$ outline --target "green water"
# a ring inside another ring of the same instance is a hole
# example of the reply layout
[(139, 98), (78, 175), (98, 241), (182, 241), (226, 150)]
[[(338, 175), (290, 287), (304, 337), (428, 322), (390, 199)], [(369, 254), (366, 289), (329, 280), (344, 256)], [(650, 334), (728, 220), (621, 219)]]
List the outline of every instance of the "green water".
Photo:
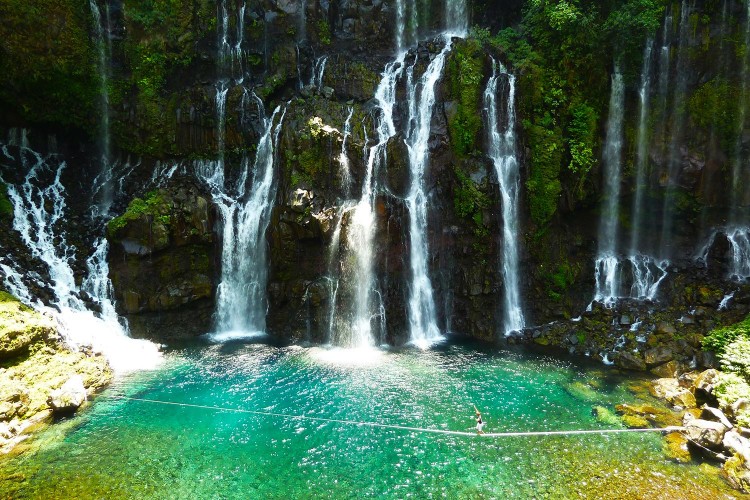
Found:
[(362, 354), (318, 348), (278, 347), (261, 344), (232, 343), (220, 345), (191, 345), (171, 350), (160, 370), (127, 376), (96, 400), (85, 414), (52, 427), (34, 440), (26, 453), (0, 462), (0, 497), (28, 498), (560, 498), (730, 498), (733, 494), (719, 478), (703, 472), (695, 465), (676, 465), (662, 457), (660, 434), (635, 434), (505, 438), (499, 439), (424, 433), (270, 417), (243, 413), (111, 399), (117, 395), (193, 404), (451, 430), (471, 430), (474, 403), (485, 413), (486, 432), (606, 428), (591, 415), (592, 404), (608, 406), (635, 399), (612, 370), (582, 368), (568, 362), (535, 355), (484, 351), (452, 344), (430, 351), (411, 350)]

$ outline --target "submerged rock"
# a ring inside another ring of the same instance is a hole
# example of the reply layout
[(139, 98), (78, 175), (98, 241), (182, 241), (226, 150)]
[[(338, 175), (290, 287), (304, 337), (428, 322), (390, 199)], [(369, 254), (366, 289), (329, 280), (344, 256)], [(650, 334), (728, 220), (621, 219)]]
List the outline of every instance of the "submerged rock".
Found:
[(688, 440), (681, 432), (671, 432), (665, 436), (663, 444), (663, 451), (666, 456), (678, 462), (685, 463), (690, 462), (692, 458), (688, 446)]

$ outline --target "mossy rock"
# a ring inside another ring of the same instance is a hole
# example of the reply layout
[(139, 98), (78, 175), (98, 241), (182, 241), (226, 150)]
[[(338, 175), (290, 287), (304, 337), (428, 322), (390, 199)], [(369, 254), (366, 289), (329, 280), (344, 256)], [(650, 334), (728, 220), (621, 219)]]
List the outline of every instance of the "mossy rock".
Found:
[(629, 428), (649, 428), (650, 426), (649, 422), (646, 418), (636, 415), (624, 415), (621, 417), (623, 423)]
[(674, 425), (680, 425), (680, 415), (666, 408), (656, 406), (649, 404), (632, 405), (626, 404), (616, 405), (617, 413), (623, 415), (623, 422), (630, 427), (643, 427), (643, 420), (648, 428), (651, 425), (658, 427), (666, 427)]
[(28, 350), (34, 343), (56, 337), (55, 327), (51, 319), (26, 306), (9, 294), (0, 291), (0, 360), (12, 358)]
[(689, 463), (692, 459), (688, 447), (688, 441), (682, 433), (678, 432), (673, 432), (666, 435), (663, 442), (662, 447), (663, 452), (667, 457), (680, 463)]
[(732, 487), (741, 491), (744, 493), (750, 493), (750, 471), (741, 456), (735, 455), (724, 463), (721, 470), (721, 474), (729, 483)]
[(597, 422), (609, 426), (618, 427), (622, 424), (622, 420), (612, 411), (605, 407), (596, 405), (592, 409), (592, 413), (595, 415)]
[(77, 375), (81, 376), (84, 386), (89, 394), (93, 393), (107, 386), (113, 378), (113, 374), (104, 356), (90, 356), (81, 352), (73, 352), (59, 346), (52, 347), (38, 344), (35, 348), (35, 352), (23, 361), (3, 371), (0, 375), (0, 385), (19, 385), (28, 389), (28, 411), (23, 415), (24, 419), (29, 418), (38, 413), (47, 409), (47, 399), (51, 391), (58, 389), (72, 376)]

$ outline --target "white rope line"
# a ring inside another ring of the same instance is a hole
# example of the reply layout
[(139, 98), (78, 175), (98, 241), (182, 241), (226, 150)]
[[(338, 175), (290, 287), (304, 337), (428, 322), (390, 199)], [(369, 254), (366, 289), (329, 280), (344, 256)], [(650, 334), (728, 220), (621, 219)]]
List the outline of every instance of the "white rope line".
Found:
[[(205, 405), (192, 404), (131, 397), (117, 395), (107, 396), (116, 399), (194, 408), (242, 413), (291, 419), (316, 421), (368, 427), (385, 428), (417, 432), (464, 436), (477, 436), (476, 432), (457, 431), (429, 428), (423, 428), (371, 422), (362, 422), (349, 420), (286, 414), (271, 412)], [(671, 426), (664, 428), (627, 429), (570, 430), (566, 431), (535, 431), (488, 433), (478, 434), (482, 437), (512, 437), (535, 436), (569, 435), (627, 433), (660, 432), (669, 432), (682, 431), (683, 427)]]

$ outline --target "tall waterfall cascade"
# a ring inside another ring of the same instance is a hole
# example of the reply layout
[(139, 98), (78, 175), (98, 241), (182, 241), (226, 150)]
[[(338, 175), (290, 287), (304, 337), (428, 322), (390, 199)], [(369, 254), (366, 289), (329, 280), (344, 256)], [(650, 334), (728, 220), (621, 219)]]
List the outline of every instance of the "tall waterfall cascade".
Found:
[(446, 22), (445, 31), (451, 35), (461, 37), (465, 36), (468, 31), (469, 20), (468, 17), (468, 8), (466, 0), (445, 0), (445, 18)]
[(409, 212), (410, 260), (411, 275), (410, 294), (408, 306), (410, 327), (410, 341), (416, 345), (424, 347), (442, 338), (438, 325), (433, 289), (428, 268), (428, 254), (427, 235), (428, 195), (425, 184), (425, 178), (429, 164), (429, 141), (431, 124), (435, 103), (435, 87), (441, 76), (447, 55), (453, 46), (449, 37), (445, 36), (445, 44), (440, 53), (433, 58), (418, 83), (414, 82), (414, 64), (406, 69), (407, 80), (409, 119), (409, 128), (406, 135), (410, 173), (410, 189), (406, 199), (406, 204)]
[(275, 168), (278, 139), (287, 107), (277, 107), (270, 118), (266, 118), (261, 100), (256, 97), (259, 113), (263, 116), (264, 132), (259, 142), (254, 163), (244, 156), (241, 166), (241, 171), (236, 183), (226, 179), (223, 161), (198, 162), (197, 173), (211, 189), (214, 202), (218, 208), (222, 223), (221, 279), (217, 292), (216, 328), (218, 333), (230, 335), (263, 332), (265, 328), (267, 271), (267, 243), (265, 237), (276, 192)]
[[(672, 91), (672, 99), (671, 106), (666, 106), (667, 98), (665, 94), (665, 109), (671, 109), (671, 129), (666, 141), (667, 170), (664, 177), (665, 193), (662, 214), (662, 225), (661, 238), (659, 246), (659, 257), (664, 260), (671, 257), (672, 249), (674, 222), (678, 189), (677, 182), (677, 175), (681, 156), (680, 145), (684, 132), (686, 116), (686, 110), (683, 104), (687, 99), (686, 94), (689, 74), (688, 61), (688, 55), (693, 35), (693, 31), (691, 27), (690, 16), (695, 7), (695, 0), (682, 0), (680, 8), (679, 35), (674, 73), (675, 81), (669, 87)], [(668, 52), (665, 63), (669, 63)], [(670, 71), (667, 67), (661, 71)]]
[(599, 232), (599, 250), (595, 265), (596, 289), (595, 300), (611, 304), (615, 298), (620, 296), (620, 285), (619, 260), (617, 254), (620, 191), (622, 162), (623, 130), (625, 97), (624, 93), (625, 89), (622, 75), (617, 69), (612, 77), (612, 84), (603, 161), (604, 166), (603, 177), (605, 179), (604, 196)]
[[(375, 204), (378, 191), (378, 172), (385, 168), (387, 157), (387, 146), (390, 139), (396, 135), (394, 116), (396, 101), (396, 87), (403, 72), (405, 53), (400, 53), (396, 60), (386, 65), (375, 93), (378, 113), (376, 142), (365, 150), (366, 169), (359, 198), (345, 205), (341, 218), (348, 220), (345, 241), (338, 242), (340, 227), (334, 231), (334, 244), (343, 246), (339, 255), (342, 269), (337, 289), (346, 291), (350, 303), (333, 304), (331, 308), (338, 307), (338, 320), (331, 319), (332, 331), (329, 336), (335, 345), (354, 348), (370, 347), (383, 337), (385, 316), (381, 295), (374, 270), (376, 218)], [(351, 124), (351, 111), (346, 121), (340, 164), (349, 166), (345, 148)]]
[[(698, 252), (697, 259), (707, 264), (710, 250), (719, 235), (724, 235), (729, 245), (729, 254), (727, 264), (727, 278), (733, 281), (744, 281), (750, 279), (750, 221), (748, 214), (747, 198), (746, 194), (748, 178), (748, 156), (743, 150), (743, 132), (747, 126), (747, 107), (750, 96), (750, 55), (746, 52), (741, 55), (739, 77), (740, 89), (737, 105), (737, 130), (741, 132), (737, 135), (734, 145), (734, 153), (730, 161), (730, 178), (729, 211), (727, 215), (727, 222), (723, 227), (714, 228), (708, 237), (706, 243)], [(750, 1), (745, 1), (745, 16), (743, 24), (743, 34), (745, 47), (750, 45)]]
[[(750, 279), (750, 221), (747, 217), (747, 209), (742, 209), (748, 182), (750, 178), (747, 173), (747, 156), (741, 154), (742, 134), (738, 134), (735, 156), (732, 167), (731, 204), (729, 218), (729, 225), (726, 229), (726, 234), (729, 241), (731, 254), (729, 274), (731, 279), (738, 280)], [(750, 55), (746, 52), (743, 57), (741, 75), (741, 92), (738, 107), (738, 124), (740, 132), (745, 130), (747, 119), (747, 107), (750, 96)], [(747, 0), (744, 27), (744, 41), (745, 47), (750, 46), (750, 1)]]
[[(520, 181), (520, 164), (517, 157), (515, 127), (515, 76), (511, 74), (497, 61), (493, 60), (493, 73), (484, 92), (484, 103), (486, 111), (489, 149), (488, 154), (493, 163), (499, 183), (501, 196), (503, 229), (502, 238), (502, 272), (504, 284), (504, 331), (506, 335), (524, 328), (525, 322), (521, 301), (519, 270), (519, 256), (518, 239), (520, 232), (519, 201)], [(507, 81), (507, 102), (505, 112), (506, 125), (503, 133), (501, 124), (498, 97), (501, 80)]]
[(94, 194), (96, 201), (95, 209), (98, 216), (105, 217), (109, 214), (113, 200), (113, 173), (110, 140), (110, 125), (109, 92), (111, 46), (109, 4), (105, 2), (105, 13), (101, 12), (95, 0), (89, 0), (90, 7), (94, 23), (96, 39), (100, 85), (99, 107), (100, 117), (98, 140), (100, 151), (99, 159), (100, 163), (98, 182), (94, 184), (99, 188)]
[[(0, 161), (20, 165), (25, 174), (23, 181), (17, 184), (0, 179), (7, 187), (8, 196), (13, 206), (13, 226), (31, 257), (45, 269), (44, 275), (21, 268), (10, 253), (0, 259), (0, 268), (5, 288), (25, 302), (55, 318), (65, 339), (73, 348), (88, 345), (106, 356), (114, 370), (119, 372), (152, 368), (160, 363), (161, 357), (158, 346), (148, 341), (132, 339), (115, 311), (107, 261), (107, 242), (103, 236), (92, 243), (94, 251), (86, 260), (86, 274), (80, 287), (76, 282), (74, 268), (76, 254), (83, 250), (72, 245), (64, 228), (66, 218), (71, 215), (66, 202), (67, 192), (62, 180), (67, 163), (54, 155), (45, 157), (33, 150), (23, 140), (16, 149), (3, 144)], [(50, 290), (49, 306), (34, 298), (31, 290), (35, 288), (44, 288)], [(84, 295), (89, 297), (94, 307), (82, 299)]]

